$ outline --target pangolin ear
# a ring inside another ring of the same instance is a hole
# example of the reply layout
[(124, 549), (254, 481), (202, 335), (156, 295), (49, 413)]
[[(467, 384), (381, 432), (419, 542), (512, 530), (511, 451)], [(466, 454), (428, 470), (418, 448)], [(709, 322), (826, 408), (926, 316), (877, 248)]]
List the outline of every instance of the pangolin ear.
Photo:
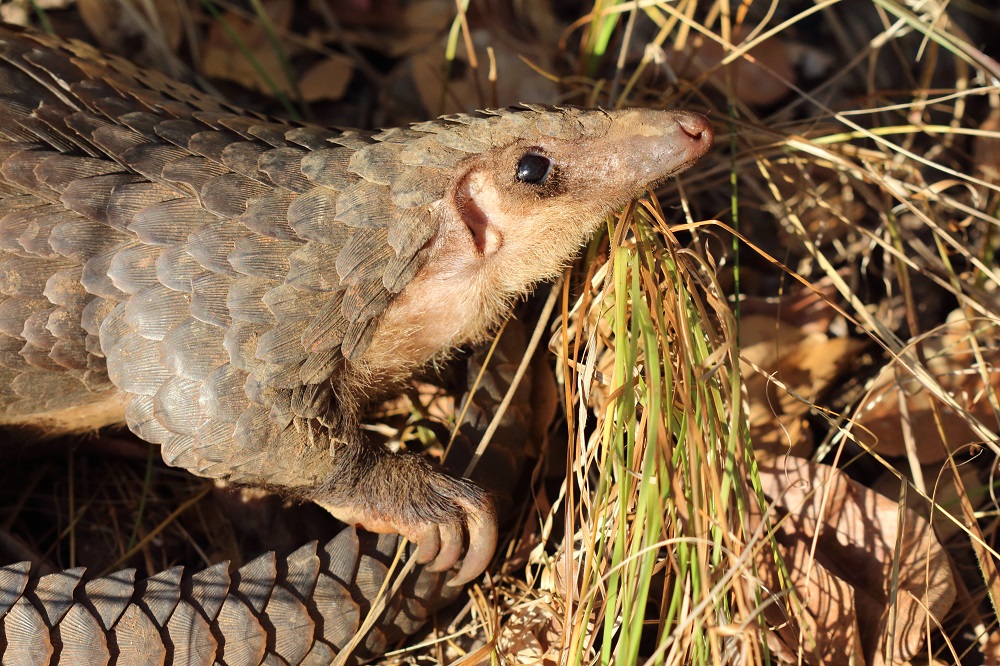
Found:
[(500, 195), (490, 178), (480, 170), (472, 170), (463, 179), (456, 190), (455, 197), (456, 209), (471, 235), (473, 245), (478, 253), (483, 257), (495, 255), (503, 244), (503, 235), (501, 231), (505, 221)]

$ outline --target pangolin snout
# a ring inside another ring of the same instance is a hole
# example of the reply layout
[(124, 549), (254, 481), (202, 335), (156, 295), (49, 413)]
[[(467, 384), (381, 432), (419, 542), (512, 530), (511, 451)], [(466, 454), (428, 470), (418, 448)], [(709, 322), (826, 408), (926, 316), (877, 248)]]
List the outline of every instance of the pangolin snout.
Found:
[[(655, 185), (687, 168), (708, 152), (712, 145), (714, 133), (710, 120), (702, 114), (688, 111), (641, 109), (625, 109), (611, 112), (613, 124), (605, 139), (604, 149), (623, 157), (616, 165), (616, 177), (622, 188), (634, 193), (639, 188)], [(597, 146), (591, 153), (598, 154), (601, 147)]]

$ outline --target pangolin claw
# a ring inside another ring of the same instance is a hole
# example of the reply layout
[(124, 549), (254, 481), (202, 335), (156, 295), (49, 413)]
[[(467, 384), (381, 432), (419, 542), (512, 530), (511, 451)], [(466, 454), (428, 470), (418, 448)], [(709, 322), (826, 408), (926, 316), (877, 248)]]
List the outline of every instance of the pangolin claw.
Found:
[(462, 564), (457, 574), (448, 581), (449, 586), (461, 586), (473, 580), (487, 568), (497, 545), (497, 519), (492, 501), (485, 494), (456, 501), (463, 515), (459, 519), (435, 521), (421, 520), (415, 523), (405, 518), (388, 516), (369, 509), (352, 506), (340, 506), (321, 501), (317, 503), (341, 521), (377, 533), (397, 533), (416, 544), (415, 560), (429, 571), (440, 572), (453, 569), (461, 559)]
[(427, 530), (423, 538), (417, 542), (418, 547), (414, 557), (417, 563), (422, 565), (426, 565), (435, 559), (441, 548), (441, 541), (438, 529), (436, 527)]
[(460, 526), (452, 523), (447, 523), (429, 529), (434, 532), (439, 532), (440, 548), (436, 556), (428, 566), (428, 570), (437, 572), (450, 570), (457, 562), (462, 555), (464, 543), (463, 534)]
[(486, 506), (486, 510), (470, 510), (467, 515), (466, 524), (469, 539), (469, 543), (463, 563), (457, 575), (448, 582), (448, 586), (461, 586), (476, 578), (487, 568), (496, 548), (498, 531), (496, 514), (491, 501)]

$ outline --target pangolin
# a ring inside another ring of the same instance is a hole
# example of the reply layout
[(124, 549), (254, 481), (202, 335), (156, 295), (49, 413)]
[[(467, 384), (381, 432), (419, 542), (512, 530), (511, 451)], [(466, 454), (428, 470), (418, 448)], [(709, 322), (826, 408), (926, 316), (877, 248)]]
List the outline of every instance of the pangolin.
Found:
[(365, 439), (359, 424), (366, 406), (400, 386), (415, 370), (490, 332), (519, 296), (560, 271), (610, 212), (698, 160), (712, 145), (711, 123), (697, 113), (640, 109), (611, 111), (530, 105), (449, 116), (403, 128), (374, 131), (329, 129), (257, 116), (87, 46), (9, 27), (0, 30), (0, 425), (35, 427), (47, 433), (77, 432), (124, 421), (140, 438), (160, 445), (164, 461), (202, 476), (275, 489), (322, 505), (343, 521), (377, 532), (398, 532), (417, 544), (416, 559), (442, 571), (465, 559), (451, 583), (464, 584), (484, 570), (495, 548), (496, 524), (492, 502), (476, 485), (440, 471), (417, 455), (391, 452)]

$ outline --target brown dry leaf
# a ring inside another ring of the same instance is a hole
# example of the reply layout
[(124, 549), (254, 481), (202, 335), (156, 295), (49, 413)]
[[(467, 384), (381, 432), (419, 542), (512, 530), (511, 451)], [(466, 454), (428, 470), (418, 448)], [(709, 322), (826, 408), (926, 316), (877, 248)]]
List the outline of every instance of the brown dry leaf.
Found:
[[(402, 79), (415, 87), (427, 114), (450, 113), (485, 107), (503, 107), (527, 100), (555, 99), (559, 89), (555, 82), (540, 75), (523, 60), (522, 56), (530, 58), (535, 64), (548, 71), (553, 69), (550, 55), (529, 45), (517, 42), (511, 36), (485, 29), (472, 30), (472, 40), (478, 60), (478, 69), (472, 69), (465, 48), (459, 49), (447, 83), (447, 92), (442, 101), (442, 94), (445, 89), (442, 56), (445, 47), (443, 40), (432, 43), (429, 47), (416, 53), (401, 64)], [(494, 53), (497, 79), (495, 85), (486, 79), (490, 65), (486, 47), (491, 47)]]
[(806, 328), (772, 314), (750, 314), (742, 317), (740, 324), (742, 369), (749, 397), (751, 435), (756, 448), (779, 454), (788, 453), (804, 455), (811, 449), (812, 437), (805, 417), (812, 403), (822, 394), (863, 345), (861, 341), (848, 338), (831, 338), (818, 330)]
[(353, 61), (348, 57), (338, 54), (332, 54), (327, 58), (314, 65), (305, 72), (299, 84), (299, 88), (304, 101), (309, 102), (324, 100), (338, 100), (342, 98), (353, 75), (354, 67)]
[[(784, 613), (780, 604), (766, 604), (763, 612), (776, 629), (769, 639), (779, 656), (794, 663), (801, 645), (806, 664), (854, 663), (875, 666), (899, 664), (913, 657), (923, 646), (928, 628), (934, 629), (953, 604), (956, 594), (948, 558), (923, 517), (855, 482), (836, 469), (797, 458), (780, 456), (772, 463), (759, 466), (763, 491), (770, 501), (769, 516), (776, 523), (775, 537), (791, 582), (802, 608), (793, 612), (794, 621)], [(765, 540), (755, 556), (761, 582), (768, 594), (777, 596), (783, 588), (771, 552)], [(760, 515), (751, 516), (752, 529), (759, 525)], [(894, 575), (898, 586), (893, 599)]]
[(416, 0), (405, 7), (402, 14), (400, 34), (388, 44), (382, 44), (382, 48), (389, 57), (401, 58), (440, 44), (439, 40), (449, 29), (455, 16), (455, 3), (450, 0)]
[(31, 25), (30, 20), (33, 15), (30, 4), (24, 1), (19, 2), (0, 2), (0, 21), (14, 25), (25, 26)]
[[(268, 38), (268, 33), (259, 21), (246, 19), (231, 12), (224, 15), (225, 20), (252, 53), (255, 64), (236, 46), (219, 21), (215, 21), (205, 42), (202, 57), (202, 73), (209, 77), (235, 82), (249, 89), (272, 95), (273, 89), (257, 70), (258, 66), (282, 93), (289, 94), (293, 92), (293, 82), (289, 81), (282, 66), (282, 54), (278, 53)], [(294, 7), (292, 0), (269, 0), (263, 3), (266, 12), (279, 33), (290, 25)], [(283, 56), (290, 59), (301, 47), (286, 41), (282, 42)]]
[[(988, 478), (993, 471), (988, 463), (978, 459), (969, 464), (960, 465), (956, 468), (962, 484), (947, 481), (947, 477), (953, 474), (949, 468), (942, 469), (941, 463), (922, 465), (921, 470), (922, 477), (930, 486), (933, 482), (933, 497), (938, 506), (931, 516), (935, 535), (943, 543), (948, 543), (960, 532), (968, 533), (968, 529), (961, 520), (958, 508), (963, 500), (959, 493), (959, 488), (964, 489), (966, 496), (964, 500), (974, 507), (988, 506), (992, 501), (992, 494), (995, 488)], [(885, 470), (867, 485), (875, 491), (888, 496), (897, 495), (899, 490), (899, 472), (890, 468)], [(907, 493), (907, 506), (923, 515), (928, 515), (931, 506), (927, 499), (917, 493)], [(957, 523), (950, 515), (958, 517)]]
[[(916, 379), (899, 369), (897, 375), (890, 366), (881, 374), (865, 399), (859, 406), (857, 423), (875, 435), (874, 450), (885, 457), (905, 455), (904, 428), (912, 432), (917, 460), (923, 465), (939, 462), (964, 445), (982, 440), (968, 424), (966, 415), (953, 412)], [(998, 430), (997, 415), (991, 403), (990, 394), (1000, 393), (1000, 326), (976, 320), (969, 322), (961, 311), (955, 310), (948, 316), (948, 324), (924, 342), (928, 370), (958, 404), (994, 431)], [(942, 442), (932, 408), (933, 401), (939, 402), (942, 429), (947, 443), (947, 449)], [(969, 342), (978, 339), (986, 367), (981, 368)], [(906, 413), (900, 411), (900, 393), (905, 397)], [(864, 434), (861, 440), (869, 444), (868, 435)]]
[(37, 10), (50, 11), (65, 9), (78, 0), (7, 0), (0, 2), (0, 21), (26, 27), (30, 26)]
[(383, 28), (387, 25), (397, 25), (403, 9), (400, 5), (407, 4), (399, 0), (324, 0), (329, 6), (330, 11), (335, 15), (339, 24), (345, 27), (372, 27), (378, 29)]
[(537, 355), (531, 366), (532, 378), (532, 392), (531, 396), (532, 412), (532, 418), (530, 428), (530, 436), (533, 441), (544, 442), (547, 438), (549, 430), (559, 413), (560, 401), (560, 396), (555, 374), (545, 358)]
[(562, 640), (562, 620), (548, 608), (543, 605), (517, 607), (501, 628), (497, 642), (498, 653), (504, 656), (504, 663), (512, 664), (555, 665), (560, 663), (559, 650)]
[[(790, 48), (784, 36), (777, 36), (766, 40), (752, 49), (740, 59), (729, 65), (731, 77), (727, 77), (726, 73), (720, 66), (721, 61), (731, 52), (713, 40), (705, 40), (689, 62), (696, 72), (714, 71), (709, 77), (722, 89), (727, 85), (727, 78), (731, 79), (734, 89), (734, 96), (750, 106), (768, 106), (778, 102), (790, 92), (789, 83), (796, 83), (795, 58), (796, 50)], [(744, 35), (738, 29), (732, 39), (739, 47)], [(677, 61), (681, 60), (685, 56), (677, 55)]]
[[(135, 0), (110, 2), (106, 0), (78, 0), (77, 7), (81, 18), (96, 40), (105, 48), (117, 53), (131, 53), (140, 62), (158, 63), (162, 68), (165, 64), (164, 56), (175, 53), (182, 39), (184, 27), (178, 0), (154, 3), (142, 2)], [(140, 52), (135, 53), (137, 45)]]

